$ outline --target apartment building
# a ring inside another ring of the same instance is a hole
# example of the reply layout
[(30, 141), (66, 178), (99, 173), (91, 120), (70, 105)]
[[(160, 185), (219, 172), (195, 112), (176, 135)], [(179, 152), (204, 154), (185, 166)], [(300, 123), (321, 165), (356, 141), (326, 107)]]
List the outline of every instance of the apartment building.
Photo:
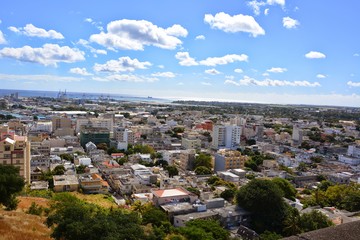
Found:
[(212, 140), (212, 144), (213, 148), (217, 149), (221, 148), (234, 149), (238, 148), (240, 144), (241, 134), (241, 127), (234, 125), (217, 125), (213, 127)]
[(83, 126), (98, 128), (104, 128), (108, 129), (111, 133), (113, 131), (114, 123), (114, 122), (113, 118), (78, 118), (76, 121), (76, 131), (77, 133), (80, 132)]
[(26, 136), (17, 136), (14, 132), (10, 132), (7, 126), (2, 126), (4, 127), (0, 127), (0, 164), (5, 164), (12, 165), (16, 166), (20, 168), (20, 175), (24, 178), (26, 182), (30, 183), (30, 143)]
[(134, 133), (132, 130), (125, 128), (124, 128), (119, 127), (114, 129), (114, 139), (118, 142), (126, 142), (128, 144), (134, 144), (135, 140)]
[(226, 171), (230, 169), (235, 169), (244, 168), (244, 164), (247, 159), (247, 156), (242, 156), (240, 152), (235, 150), (231, 150), (221, 149), (215, 155), (215, 163), (214, 168), (215, 172), (220, 171)]

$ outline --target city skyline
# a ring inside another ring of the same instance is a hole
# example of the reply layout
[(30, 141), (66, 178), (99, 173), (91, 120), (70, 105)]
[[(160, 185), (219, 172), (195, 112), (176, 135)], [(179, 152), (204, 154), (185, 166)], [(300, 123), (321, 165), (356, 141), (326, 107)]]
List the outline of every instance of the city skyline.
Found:
[(360, 107), (360, 50), (358, 44), (360, 37), (359, 31), (352, 27), (360, 18), (356, 11), (360, 3), (343, 1), (257, 0), (247, 1), (133, 1), (111, 1), (92, 3), (85, 1), (56, 1), (37, 3), (25, 1), (14, 1), (2, 4), (0, 11), (0, 79), (3, 89), (21, 89), (57, 91), (62, 88), (72, 92), (85, 92), (123, 94), (171, 99), (202, 100), (288, 104), (310, 104)]

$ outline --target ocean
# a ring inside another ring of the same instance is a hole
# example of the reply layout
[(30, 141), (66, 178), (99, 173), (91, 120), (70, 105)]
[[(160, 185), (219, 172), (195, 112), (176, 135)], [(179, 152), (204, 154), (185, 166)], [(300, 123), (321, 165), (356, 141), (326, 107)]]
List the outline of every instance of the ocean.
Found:
[[(99, 100), (114, 99), (114, 100), (134, 102), (165, 103), (171, 103), (171, 100), (158, 98), (148, 97), (140, 97), (121, 94), (96, 93), (90, 93), (70, 92), (66, 91), (66, 97), (72, 99), (78, 99)], [(52, 91), (28, 90), (4, 89), (0, 89), (0, 97), (6, 96), (10, 96), (12, 94), (18, 93), (18, 97), (38, 97), (57, 98), (60, 92)]]

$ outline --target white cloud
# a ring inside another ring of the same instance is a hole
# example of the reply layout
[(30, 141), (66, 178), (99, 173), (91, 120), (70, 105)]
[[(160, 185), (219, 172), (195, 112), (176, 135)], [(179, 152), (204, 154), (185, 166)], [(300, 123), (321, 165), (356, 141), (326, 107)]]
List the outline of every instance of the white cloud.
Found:
[(347, 84), (348, 86), (353, 87), (360, 87), (360, 82), (356, 82), (348, 81)]
[(223, 65), (239, 61), (239, 62), (248, 61), (248, 56), (244, 54), (239, 55), (235, 54), (230, 54), (220, 57), (209, 57), (204, 60), (197, 62), (194, 58), (190, 57), (189, 53), (187, 52), (178, 52), (175, 56), (176, 59), (180, 60), (179, 64), (183, 66), (194, 66), (199, 65), (210, 66)]
[(170, 78), (174, 78), (176, 75), (172, 72), (157, 72), (152, 74), (151, 75), (151, 76), (156, 77), (161, 77)]
[(194, 58), (190, 57), (189, 53), (187, 52), (177, 52), (175, 56), (175, 58), (179, 60), (179, 64), (182, 66), (194, 66), (199, 65)]
[(272, 5), (276, 5), (277, 4), (281, 6), (285, 6), (285, 0), (267, 0), (267, 4)]
[(153, 46), (165, 49), (174, 49), (183, 43), (178, 37), (186, 37), (188, 33), (186, 29), (181, 26), (176, 24), (166, 29), (159, 27), (148, 21), (142, 20), (132, 20), (124, 19), (122, 20), (112, 21), (107, 26), (107, 32), (102, 32), (98, 34), (94, 34), (90, 36), (90, 40), (108, 48), (132, 50), (144, 50), (144, 46)]
[(94, 75), (92, 74), (87, 72), (86, 68), (80, 68), (76, 67), (78, 68), (72, 68), (68, 71), (71, 73), (80, 75), (87, 76)]
[(101, 25), (103, 24), (100, 22), (96, 22), (91, 18), (85, 18), (84, 21), (89, 23), (91, 24), (101, 31), (105, 30), (104, 29)]
[(240, 83), (230, 79), (226, 80), (225, 80), (224, 84), (228, 84), (238, 86), (240, 86)]
[(148, 82), (150, 83), (158, 81), (158, 78), (153, 77), (149, 77), (137, 75), (129, 74), (113, 74), (115, 75), (111, 75), (104, 77), (93, 77), (92, 79), (96, 81), (105, 82), (116, 81), (123, 82), (121, 81), (130, 82)]
[(16, 33), (19, 33), (21, 31), (19, 29), (13, 26), (8, 27), (9, 30)]
[(264, 15), (268, 15), (269, 13), (269, 8), (268, 8), (264, 10)]
[(201, 82), (202, 85), (208, 86), (212, 86), (212, 84), (208, 82)]
[(239, 73), (243, 73), (243, 70), (239, 68), (235, 69), (234, 68), (234, 72)]
[(9, 80), (14, 81), (18, 80), (29, 81), (42, 81), (51, 82), (55, 81), (62, 82), (71, 82), (84, 80), (83, 78), (73, 77), (62, 76), (52, 75), (25, 75), (5, 74), (0, 74), (0, 80)]
[(107, 55), (107, 51), (102, 49), (95, 49), (90, 51), (93, 52), (97, 54)]
[(170, 27), (165, 30), (166, 33), (171, 36), (182, 37), (186, 37), (188, 35), (188, 31), (180, 25), (178, 24), (174, 24), (174, 25)]
[(320, 79), (326, 78), (326, 75), (321, 74), (317, 74), (316, 77)]
[(164, 65), (158, 65), (158, 68), (163, 69), (164, 69)]
[(7, 42), (1, 30), (0, 31), (0, 44), (6, 44)]
[(287, 71), (287, 69), (285, 68), (276, 67), (272, 67), (271, 69), (266, 70), (267, 72), (276, 73), (282, 73)]
[(102, 49), (96, 49), (91, 46), (90, 46), (88, 41), (83, 39), (81, 39), (75, 44), (77, 44), (81, 45), (87, 49), (89, 49), (92, 54), (93, 52), (95, 56), (95, 54), (107, 55), (107, 51)]
[(2, 21), (0, 18), (0, 23), (1, 25)]
[(249, 33), (254, 37), (265, 34), (265, 30), (260, 26), (252, 16), (239, 14), (239, 15), (230, 16), (230, 15), (223, 12), (219, 12), (221, 13), (217, 13), (214, 17), (212, 14), (205, 14), (204, 21), (210, 25), (212, 29), (219, 29), (225, 32), (229, 32), (233, 33), (238, 32), (245, 32)]
[(258, 0), (254, 0), (247, 3), (247, 5), (253, 10), (255, 15), (259, 15), (260, 13), (260, 7), (265, 6), (266, 4), (265, 2), (257, 1)]
[(283, 87), (287, 86), (298, 87), (317, 87), (322, 86), (317, 82), (315, 82), (311, 83), (307, 81), (295, 81), (291, 82), (291, 81), (278, 80), (266, 79), (262, 81), (251, 78), (247, 76), (244, 77), (244, 78), (238, 81), (228, 80), (225, 81), (225, 84), (232, 84), (238, 86), (252, 86), (273, 87)]
[(64, 39), (64, 36), (60, 33), (54, 30), (47, 30), (40, 28), (37, 27), (32, 24), (26, 24), (26, 26), (22, 28), (17, 28), (12, 26), (8, 28), (11, 31), (22, 34), (27, 36), (34, 37), (46, 38), (57, 39)]
[(326, 58), (326, 55), (320, 52), (312, 51), (308, 52), (310, 53), (305, 54), (305, 57), (311, 59), (315, 59)]
[[(251, 0), (253, 1), (249, 1), (247, 4), (254, 12), (255, 15), (259, 15), (260, 13), (261, 7), (263, 7), (271, 5), (279, 5), (284, 9), (285, 4), (285, 0), (271, 0), (263, 1)], [(267, 7), (264, 12), (265, 15), (269, 15), (268, 14), (269, 9)]]
[(0, 50), (0, 56), (3, 57), (13, 58), (20, 61), (39, 63), (46, 66), (50, 65), (57, 66), (57, 63), (61, 62), (70, 63), (85, 60), (84, 53), (75, 48), (71, 48), (67, 46), (60, 46), (56, 44), (45, 44), (40, 48), (33, 48), (29, 46), (25, 46), (20, 48), (4, 48)]
[(212, 75), (217, 75), (221, 73), (222, 72), (220, 72), (213, 68), (214, 69), (208, 69), (204, 71), (206, 73)]
[(183, 82), (179, 82), (179, 83), (176, 84), (180, 86), (184, 85), (184, 83)]
[(289, 17), (284, 17), (283, 20), (283, 27), (288, 28), (286, 29), (291, 29), (295, 28), (299, 25), (300, 25), (299, 21), (291, 18)]
[(244, 54), (239, 55), (235, 54), (231, 54), (221, 57), (210, 57), (204, 60), (201, 60), (199, 63), (202, 65), (209, 66), (224, 65), (230, 63), (232, 63), (238, 61), (242, 62), (244, 61), (248, 61), (248, 56)]
[(137, 59), (131, 59), (131, 58), (127, 56), (128, 57), (121, 57), (117, 60), (110, 60), (108, 61), (104, 64), (100, 64), (96, 63), (93, 68), (95, 71), (100, 72), (119, 72), (134, 71), (137, 69), (147, 69), (147, 67), (153, 65), (149, 62), (141, 62)]
[(357, 57), (359, 57), (360, 55), (360, 54), (356, 53), (352, 56)]
[(199, 35), (195, 37), (195, 40), (205, 40), (205, 36), (203, 35)]
[(261, 75), (266, 77), (271, 75), (270, 74), (266, 72)]

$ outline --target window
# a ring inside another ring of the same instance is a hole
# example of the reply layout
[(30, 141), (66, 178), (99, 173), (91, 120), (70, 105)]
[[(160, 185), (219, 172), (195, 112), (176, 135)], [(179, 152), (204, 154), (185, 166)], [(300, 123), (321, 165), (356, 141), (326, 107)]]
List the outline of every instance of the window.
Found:
[(3, 164), (6, 165), (7, 163), (6, 159), (5, 161), (4, 159)]
[(16, 164), (20, 164), (20, 160), (16, 160)]
[(4, 154), (4, 158), (11, 158), (11, 154)]
[(4, 151), (10, 151), (11, 150), (10, 146), (6, 145), (4, 147)]

